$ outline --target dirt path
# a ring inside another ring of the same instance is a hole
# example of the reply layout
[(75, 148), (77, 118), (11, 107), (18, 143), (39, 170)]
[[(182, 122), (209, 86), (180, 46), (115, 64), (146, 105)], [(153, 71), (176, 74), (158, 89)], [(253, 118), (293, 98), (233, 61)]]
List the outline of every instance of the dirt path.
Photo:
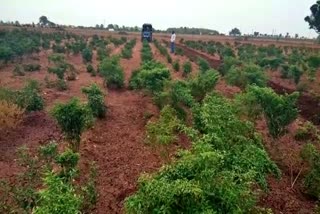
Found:
[[(150, 172), (159, 168), (162, 164), (160, 156), (148, 146), (143, 143), (144, 137), (146, 120), (144, 116), (147, 112), (157, 114), (157, 108), (153, 105), (150, 97), (145, 96), (141, 93), (136, 91), (122, 90), (109, 90), (106, 99), (108, 110), (107, 117), (103, 120), (96, 121), (94, 128), (86, 133), (83, 138), (83, 142), (81, 150), (82, 160), (82, 167), (87, 167), (91, 161), (95, 161), (98, 167), (98, 182), (97, 187), (99, 194), (98, 202), (96, 208), (95, 213), (123, 213), (123, 199), (135, 191), (138, 177), (144, 172)], [(121, 60), (121, 64), (124, 69), (127, 84), (132, 71), (140, 66), (140, 50), (142, 46), (138, 41), (133, 52), (133, 58), (129, 60)]]

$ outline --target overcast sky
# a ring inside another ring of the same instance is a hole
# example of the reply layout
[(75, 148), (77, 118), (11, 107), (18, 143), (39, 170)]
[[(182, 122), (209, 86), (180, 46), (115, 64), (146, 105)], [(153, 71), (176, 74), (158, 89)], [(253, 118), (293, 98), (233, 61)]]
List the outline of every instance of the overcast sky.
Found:
[(304, 17), (309, 14), (309, 8), (317, 0), (211, 0), (163, 0), (159, 1), (145, 0), (67, 0), (1, 0), (0, 5), (0, 20), (7, 21), (13, 21), (17, 20), (24, 23), (38, 22), (38, 18), (42, 15), (46, 15), (50, 21), (60, 24), (65, 24), (91, 26), (98, 24), (104, 24), (112, 23), (120, 25), (133, 26), (140, 26), (145, 22), (153, 24), (154, 28), (159, 29), (165, 29), (169, 27), (178, 27), (183, 26), (208, 28), (217, 30), (223, 33), (228, 33), (233, 27), (237, 27), (244, 33), (252, 33), (253, 30), (262, 33), (267, 33), (271, 34), (274, 29), (277, 34), (289, 32), (292, 36), (296, 33), (302, 36), (315, 37), (317, 34), (308, 29), (308, 25), (304, 21)]

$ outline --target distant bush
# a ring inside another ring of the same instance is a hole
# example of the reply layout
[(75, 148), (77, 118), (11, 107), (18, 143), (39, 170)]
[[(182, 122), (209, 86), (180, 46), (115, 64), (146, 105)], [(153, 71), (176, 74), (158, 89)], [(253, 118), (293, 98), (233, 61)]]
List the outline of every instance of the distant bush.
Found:
[(320, 66), (320, 56), (318, 55), (313, 55), (307, 58), (308, 65), (312, 68), (318, 69)]
[(192, 71), (192, 65), (190, 61), (186, 61), (183, 65), (183, 74), (184, 76), (188, 76)]
[(136, 43), (136, 39), (132, 39), (130, 42), (126, 43), (123, 49), (122, 48), (121, 56), (126, 59), (128, 59), (132, 58), (132, 50)]
[(92, 50), (88, 48), (85, 48), (82, 52), (82, 56), (83, 60), (85, 63), (92, 62), (92, 58), (93, 54)]
[(176, 55), (178, 55), (183, 56), (184, 54), (183, 50), (181, 48), (177, 47), (175, 51)]
[(25, 73), (23, 67), (21, 65), (17, 64), (17, 66), (16, 64), (13, 71), (13, 75), (16, 76), (25, 76)]
[(106, 113), (106, 107), (104, 101), (104, 95), (101, 89), (100, 89), (98, 85), (94, 84), (93, 83), (90, 87), (82, 88), (82, 92), (86, 94), (88, 98), (88, 105), (92, 112), (94, 116), (100, 118), (104, 118)]
[(87, 64), (87, 71), (88, 73), (92, 73), (94, 70), (94, 68), (92, 64)]
[(25, 71), (29, 72), (36, 71), (40, 71), (41, 67), (41, 65), (39, 64), (24, 64), (23, 67)]
[(180, 69), (180, 65), (179, 60), (175, 60), (173, 63), (173, 67), (176, 72), (178, 72)]
[(66, 52), (66, 48), (64, 46), (53, 44), (52, 49), (54, 53), (58, 53), (62, 54)]
[(267, 77), (264, 72), (260, 67), (253, 64), (248, 64), (241, 67), (232, 67), (229, 71), (226, 76), (226, 79), (229, 84), (237, 86), (243, 89), (247, 87), (249, 85), (254, 84), (258, 86), (265, 86), (267, 81)]
[(79, 151), (80, 141), (80, 137), (83, 131), (92, 124), (93, 119), (92, 114), (89, 108), (85, 105), (81, 104), (78, 99), (74, 98), (65, 104), (58, 104), (52, 109), (52, 114), (57, 121), (62, 131), (63, 131), (70, 143), (71, 147), (74, 151)]
[(233, 66), (236, 67), (237, 67), (242, 64), (241, 63), (237, 58), (231, 57), (226, 57), (223, 59), (223, 63), (222, 63), (220, 68), (219, 69), (220, 72), (223, 76), (227, 74)]
[(99, 71), (102, 77), (104, 78), (105, 84), (107, 87), (111, 87), (122, 88), (124, 85), (124, 74), (123, 70), (120, 65), (119, 60), (120, 60), (118, 56), (112, 56), (114, 57), (104, 59), (100, 64), (99, 67)]
[(277, 68), (283, 63), (283, 59), (282, 58), (274, 57), (265, 57), (267, 58), (263, 58), (259, 63), (259, 66), (266, 68), (269, 68), (273, 70), (279, 69)]
[(208, 61), (204, 60), (206, 59), (200, 58), (199, 57), (198, 62), (199, 68), (201, 72), (204, 72), (210, 69), (210, 65), (209, 65)]
[(170, 55), (168, 54), (167, 53), (166, 58), (168, 63), (171, 64), (172, 63), (172, 59)]
[(103, 47), (99, 47), (97, 50), (97, 58), (100, 62), (101, 61), (110, 55), (110, 49), (108, 48)]
[(289, 66), (289, 76), (294, 79), (295, 84), (298, 84), (303, 73), (301, 69), (297, 66), (296, 65), (293, 65)]

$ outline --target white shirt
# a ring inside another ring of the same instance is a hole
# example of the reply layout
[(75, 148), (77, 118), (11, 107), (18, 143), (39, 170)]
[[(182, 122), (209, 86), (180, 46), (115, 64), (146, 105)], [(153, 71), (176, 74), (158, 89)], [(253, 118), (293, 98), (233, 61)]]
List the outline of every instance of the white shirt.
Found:
[(176, 36), (176, 34), (172, 34), (171, 37), (171, 42), (175, 42)]

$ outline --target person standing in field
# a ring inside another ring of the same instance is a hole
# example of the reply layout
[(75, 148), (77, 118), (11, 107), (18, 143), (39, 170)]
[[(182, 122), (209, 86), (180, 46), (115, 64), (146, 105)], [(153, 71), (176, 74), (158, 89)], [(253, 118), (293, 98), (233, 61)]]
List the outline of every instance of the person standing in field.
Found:
[(175, 51), (175, 43), (176, 35), (174, 31), (172, 31), (171, 40), (171, 53), (174, 53)]

